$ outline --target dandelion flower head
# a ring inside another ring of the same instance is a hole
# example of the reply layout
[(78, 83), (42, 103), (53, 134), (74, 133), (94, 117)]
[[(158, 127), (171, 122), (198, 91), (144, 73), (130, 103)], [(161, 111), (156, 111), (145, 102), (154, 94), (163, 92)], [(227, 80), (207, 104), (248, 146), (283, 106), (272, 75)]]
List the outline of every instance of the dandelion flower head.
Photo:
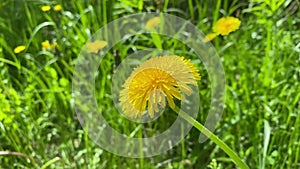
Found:
[(62, 6), (60, 5), (55, 5), (54, 8), (55, 11), (61, 11), (62, 10)]
[(25, 50), (27, 48), (23, 45), (19, 46), (18, 46), (14, 49), (14, 53), (18, 54), (19, 53)]
[(97, 41), (87, 43), (86, 47), (87, 47), (88, 52), (93, 53), (98, 53), (98, 51), (105, 47), (107, 44), (107, 42), (106, 41), (102, 41), (96, 40)]
[(146, 30), (150, 30), (154, 28), (160, 24), (160, 17), (155, 17), (147, 21), (145, 28)]
[(176, 98), (180, 100), (184, 100), (183, 94), (191, 95), (193, 91), (189, 85), (197, 86), (197, 81), (195, 80), (200, 80), (200, 76), (196, 67), (183, 57), (175, 56), (163, 56), (150, 59), (140, 65), (139, 67), (135, 68), (123, 85), (123, 89), (120, 93), (120, 98), (119, 100), (124, 114), (128, 117), (133, 118), (137, 118), (143, 116), (146, 112), (146, 108), (149, 115), (152, 119), (155, 113), (159, 112), (159, 108), (164, 108), (166, 105), (166, 101), (173, 110), (175, 108), (175, 104), (173, 99)]
[(42, 6), (41, 9), (43, 12), (46, 12), (50, 10), (51, 8), (51, 6), (47, 5), (46, 6)]
[(238, 18), (233, 17), (229, 16), (230, 17), (224, 17), (218, 20), (214, 26), (213, 27), (213, 32), (218, 33), (216, 34), (220, 34), (224, 36), (225, 35), (227, 35), (232, 32), (238, 29), (239, 29), (241, 22)]
[(47, 39), (46, 41), (45, 41), (41, 43), (42, 47), (42, 48), (46, 50), (51, 48), (51, 45)]

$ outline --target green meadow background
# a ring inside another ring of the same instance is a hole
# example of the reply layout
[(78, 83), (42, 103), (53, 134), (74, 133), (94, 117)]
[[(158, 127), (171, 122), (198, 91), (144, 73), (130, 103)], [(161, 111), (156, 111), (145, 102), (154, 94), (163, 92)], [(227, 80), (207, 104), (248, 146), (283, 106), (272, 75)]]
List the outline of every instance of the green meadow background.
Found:
[[(80, 125), (73, 108), (72, 91), (72, 79), (77, 57), (82, 47), (100, 27), (125, 15), (143, 12), (164, 12), (181, 17), (191, 22), (206, 34), (211, 33), (213, 24), (222, 16), (234, 16), (241, 20), (240, 29), (226, 36), (219, 36), (211, 42), (218, 53), (226, 74), (226, 98), (224, 114), (214, 133), (233, 149), (251, 168), (268, 169), (300, 169), (300, 28), (300, 0), (84, 0), (57, 0), (53, 1), (41, 0), (0, 0), (0, 168), (88, 168), (129, 169), (133, 168), (192, 169), (228, 169), (237, 168), (228, 156), (210, 140), (198, 144), (199, 131), (193, 128), (182, 142), (166, 153), (149, 158), (126, 158), (117, 156), (106, 151), (94, 143)], [(134, 37), (136, 41), (127, 41), (125, 45), (118, 44), (111, 50), (99, 69), (101, 73), (96, 80), (97, 100), (111, 97), (110, 78), (120, 61), (130, 54), (140, 49), (152, 48), (161, 42), (164, 50), (177, 51), (183, 55), (189, 55), (190, 50), (183, 45), (175, 45), (163, 37), (159, 38), (150, 36), (140, 35)], [(137, 137), (142, 135), (141, 128), (153, 133), (167, 129), (172, 123), (177, 114), (168, 115), (151, 125), (136, 125), (115, 115), (108, 116), (110, 124), (121, 132)], [(200, 85), (201, 108), (197, 120), (204, 124), (210, 103), (210, 95), (209, 78), (203, 66), (199, 66), (202, 78)], [(45, 51), (40, 44), (47, 40), (58, 45)], [(20, 45), (27, 46), (25, 50), (16, 54), (13, 49)], [(50, 11), (44, 12), (40, 8), (46, 4), (52, 7)], [(62, 11), (52, 10), (55, 5), (62, 5)], [(114, 108), (107, 101), (106, 108)]]

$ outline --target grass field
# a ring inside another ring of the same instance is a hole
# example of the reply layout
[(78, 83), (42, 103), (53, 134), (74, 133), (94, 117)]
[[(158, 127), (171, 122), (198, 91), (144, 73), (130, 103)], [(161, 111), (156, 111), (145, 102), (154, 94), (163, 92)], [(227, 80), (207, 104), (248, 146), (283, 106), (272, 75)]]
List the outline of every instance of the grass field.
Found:
[[(300, 169), (300, 34), (300, 0), (130, 0), (81, 0), (77, 1), (49, 0), (1, 0), (0, 6), (0, 168), (115, 168), (149, 168), (228, 169), (237, 168), (230, 158), (213, 142), (209, 140), (203, 143), (198, 143), (199, 131), (193, 127), (188, 135), (175, 147), (163, 154), (148, 158), (127, 158), (118, 156), (104, 150), (91, 140), (78, 121), (74, 108), (74, 101), (72, 97), (72, 80), (77, 57), (83, 46), (99, 28), (114, 20), (126, 15), (144, 12), (165, 12), (188, 20), (206, 34), (211, 33), (213, 25), (223, 16), (233, 16), (242, 21), (239, 29), (226, 36), (218, 36), (211, 41), (222, 62), (226, 79), (226, 97), (224, 113), (214, 133), (230, 147), (250, 168), (271, 169)], [(143, 129), (152, 134), (164, 131), (173, 123), (178, 115), (165, 113), (158, 121), (150, 124), (136, 124), (120, 117), (112, 104), (111, 77), (119, 62), (138, 50), (161, 47), (166, 50), (191, 58), (193, 63), (198, 63), (186, 46), (163, 37), (137, 35), (127, 41), (118, 43), (108, 53), (101, 65), (95, 84), (97, 101), (106, 100), (100, 108), (111, 126), (120, 132), (137, 137), (143, 137)], [(199, 89), (201, 100), (197, 121), (204, 124), (210, 105), (211, 88), (208, 75), (203, 64), (197, 64), (201, 74)], [(25, 50), (15, 51), (15, 47), (25, 45)], [(48, 5), (52, 8), (48, 11), (40, 7)]]

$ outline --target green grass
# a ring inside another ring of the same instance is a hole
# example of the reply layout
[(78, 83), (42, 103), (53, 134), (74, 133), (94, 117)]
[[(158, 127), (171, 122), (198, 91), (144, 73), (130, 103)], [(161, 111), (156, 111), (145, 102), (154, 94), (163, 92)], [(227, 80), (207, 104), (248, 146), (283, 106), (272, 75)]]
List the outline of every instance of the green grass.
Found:
[[(299, 1), (265, 0), (222, 0), (209, 1), (193, 0), (178, 0), (152, 1), (134, 0), (134, 4), (127, 0), (56, 1), (37, 0), (33, 1), (15, 1), (5, 0), (0, 3), (0, 151), (16, 152), (24, 154), (0, 153), (0, 168), (215, 168), (229, 169), (236, 167), (230, 158), (217, 146), (209, 140), (202, 144), (198, 143), (199, 132), (194, 127), (180, 144), (163, 154), (149, 158), (134, 159), (116, 156), (102, 149), (92, 141), (81, 127), (74, 111), (72, 96), (72, 77), (78, 54), (85, 43), (101, 26), (125, 15), (142, 12), (158, 12), (163, 11), (189, 20), (205, 33), (211, 33), (213, 23), (223, 16), (236, 16), (242, 21), (240, 29), (224, 37), (220, 36), (212, 41), (222, 61), (226, 76), (226, 106), (222, 119), (214, 133), (233, 149), (251, 168), (281, 169), (292, 168), (300, 168), (300, 92), (300, 16)], [(177, 53), (193, 59), (195, 57), (188, 47), (175, 40), (170, 40), (163, 36), (139, 35), (127, 41), (118, 43), (108, 54), (101, 66), (96, 81), (97, 100), (111, 97), (110, 76), (119, 62), (114, 52), (118, 51), (120, 60), (138, 50), (157, 47)], [(103, 103), (108, 111), (103, 113), (115, 129), (126, 134), (141, 137), (145, 128), (152, 135), (167, 129), (174, 121), (176, 114), (166, 114), (157, 121), (146, 125), (134, 124), (124, 118), (120, 118), (108, 99)], [(210, 81), (205, 68), (199, 64), (201, 75), (200, 87), (201, 107), (197, 120), (204, 124), (210, 103)], [(39, 10), (42, 5), (57, 5), (63, 5), (63, 11), (57, 12), (53, 10), (46, 12)], [(42, 50), (41, 43), (46, 40), (59, 44), (56, 49)], [(16, 55), (12, 50), (19, 45), (26, 45), (26, 50)]]

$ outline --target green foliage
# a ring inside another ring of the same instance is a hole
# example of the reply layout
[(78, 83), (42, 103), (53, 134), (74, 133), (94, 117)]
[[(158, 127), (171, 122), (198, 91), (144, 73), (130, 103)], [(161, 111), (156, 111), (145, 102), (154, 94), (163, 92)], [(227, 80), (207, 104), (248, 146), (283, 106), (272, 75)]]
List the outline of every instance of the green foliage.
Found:
[[(223, 16), (237, 16), (242, 22), (239, 30), (227, 36), (215, 38), (212, 42), (220, 56), (225, 70), (227, 84), (226, 107), (222, 119), (214, 133), (236, 151), (251, 168), (300, 168), (300, 115), (300, 34), (299, 25), (300, 21), (299, 0), (242, 0), (210, 0), (206, 1), (196, 0), (126, 0), (50, 1), (46, 0), (24, 1), (2, 0), (0, 5), (0, 151), (18, 152), (28, 155), (29, 159), (18, 155), (0, 155), (0, 168), (209, 168), (213, 169), (234, 168), (232, 161), (212, 142), (198, 143), (199, 132), (193, 129), (179, 145), (164, 154), (150, 158), (135, 159), (120, 157), (105, 151), (95, 144), (81, 127), (73, 110), (72, 83), (73, 70), (78, 55), (83, 45), (100, 27), (113, 20), (128, 14), (143, 12), (166, 12), (189, 20), (205, 33), (209, 33), (214, 22)], [(193, 52), (179, 41), (154, 34), (137, 36), (127, 41), (119, 43), (110, 51), (99, 69), (96, 81), (97, 101), (111, 97), (110, 83), (111, 77), (119, 61), (135, 51), (149, 47), (165, 49), (192, 59), (199, 67), (202, 78), (199, 85), (201, 101), (200, 113), (197, 120), (201, 122), (205, 121), (210, 102), (210, 83), (205, 67), (195, 60)], [(154, 136), (157, 131), (163, 131), (170, 126), (177, 114), (164, 116), (159, 122), (146, 125), (136, 125), (119, 116), (111, 102), (107, 101), (101, 109), (108, 110), (106, 115), (110, 124), (116, 129), (134, 137), (143, 136), (143, 129), (149, 130)], [(47, 40), (52, 44), (57, 42), (57, 47), (43, 50), (41, 43)], [(14, 48), (20, 45), (26, 45), (25, 51), (15, 55)], [(41, 10), (42, 5), (50, 5), (52, 9), (46, 13)], [(63, 11), (54, 11), (52, 6), (62, 4)], [(119, 58), (115, 57), (114, 52), (118, 52)]]

